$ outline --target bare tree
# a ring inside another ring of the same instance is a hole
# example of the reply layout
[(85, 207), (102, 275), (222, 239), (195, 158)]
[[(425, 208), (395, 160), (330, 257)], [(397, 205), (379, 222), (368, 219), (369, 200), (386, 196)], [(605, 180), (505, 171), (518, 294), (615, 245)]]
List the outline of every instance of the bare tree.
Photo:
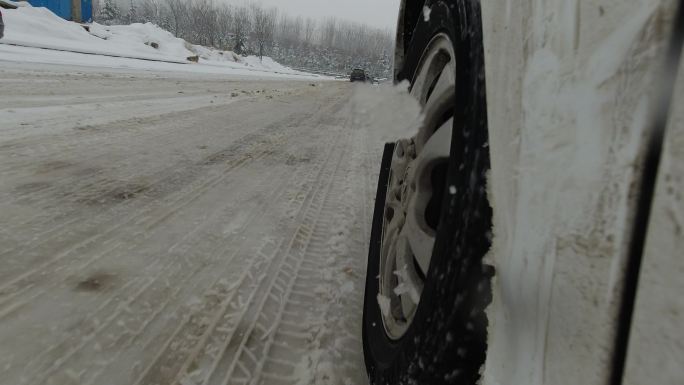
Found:
[(274, 32), (276, 26), (277, 10), (274, 8), (267, 10), (257, 4), (252, 4), (251, 8), (254, 34), (258, 48), (259, 56), (262, 60), (267, 46), (268, 45), (272, 44)]
[(322, 45), (330, 48), (334, 47), (335, 40), (337, 32), (337, 27), (338, 21), (334, 18), (327, 18), (324, 22), (322, 32), (322, 42), (321, 40)]
[(297, 25), (297, 20), (292, 18), (286, 14), (282, 14), (277, 27), (278, 31), (278, 41), (283, 45), (287, 47), (294, 47), (300, 43), (299, 34), (302, 27)]
[(203, 45), (214, 46), (215, 44), (217, 25), (217, 16), (216, 9), (212, 0), (194, 0), (188, 5), (189, 31), (189, 38), (194, 42)]
[(217, 26), (216, 30), (217, 36), (217, 43), (220, 48), (225, 49), (229, 49), (231, 38), (232, 33), (234, 28), (233, 23), (233, 12), (232, 8), (224, 4), (219, 6), (216, 13), (217, 19)]
[(293, 41), (297, 45), (301, 44), (302, 40), (302, 33), (304, 21), (302, 17), (300, 16), (293, 21), (291, 31), (291, 36), (290, 36)]
[(170, 26), (172, 30), (171, 32), (177, 37), (182, 37), (187, 23), (188, 17), (188, 8), (186, 0), (166, 0), (167, 7), (169, 11), (170, 15)]
[(161, 26), (163, 25), (162, 10), (162, 5), (159, 0), (140, 0), (138, 14), (141, 21), (146, 22), (151, 22)]
[(305, 23), (304, 30), (304, 43), (308, 45), (312, 43), (313, 41), (314, 34), (316, 29), (316, 23), (315, 19), (311, 18), (307, 18)]
[(289, 27), (289, 16), (286, 14), (281, 14), (277, 27), (278, 34), (277, 40), (281, 45), (285, 46), (289, 46), (288, 37), (287, 39)]
[(249, 10), (246, 5), (242, 5), (233, 9), (233, 26), (234, 46), (233, 48), (236, 53), (241, 54), (245, 53), (247, 38), (251, 30), (251, 23)]
[(129, 9), (127, 14), (127, 18), (128, 24), (132, 24), (138, 22), (138, 18), (136, 5), (135, 5), (133, 0), (130, 0), (130, 4)]

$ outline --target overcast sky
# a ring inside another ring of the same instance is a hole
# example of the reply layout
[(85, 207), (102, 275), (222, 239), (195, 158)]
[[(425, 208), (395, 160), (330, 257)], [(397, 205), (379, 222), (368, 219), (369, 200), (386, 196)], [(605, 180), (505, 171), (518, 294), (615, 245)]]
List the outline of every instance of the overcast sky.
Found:
[[(397, 19), (400, 0), (259, 0), (265, 6), (273, 6), (277, 7), (282, 11), (293, 16), (301, 15), (307, 17), (324, 18), (328, 16), (335, 16), (342, 19), (364, 23), (375, 27), (395, 29)], [(229, 3), (240, 4), (244, 3), (244, 0), (222, 0)]]

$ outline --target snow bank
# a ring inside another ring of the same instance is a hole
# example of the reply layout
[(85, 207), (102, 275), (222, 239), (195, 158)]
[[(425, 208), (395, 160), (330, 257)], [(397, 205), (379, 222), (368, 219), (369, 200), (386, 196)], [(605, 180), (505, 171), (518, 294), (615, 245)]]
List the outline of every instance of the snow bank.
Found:
[[(0, 43), (25, 47), (48, 49), (62, 51), (184, 64), (191, 64), (188, 58), (198, 56), (200, 61), (195, 66), (223, 67), (227, 73), (232, 73), (236, 70), (242, 70), (248, 73), (263, 72), (319, 79), (323, 77), (292, 70), (265, 56), (262, 61), (257, 57), (243, 57), (230, 51), (223, 51), (197, 45), (193, 45), (163, 29), (151, 23), (114, 26), (107, 26), (94, 23), (88, 26), (89, 32), (84, 26), (64, 20), (45, 8), (25, 4), (17, 9), (3, 11), (4, 20), (6, 25), (5, 36)], [(57, 55), (53, 57), (45, 53), (31, 57), (44, 57), (46, 62), (58, 62), (66, 64), (81, 64), (78, 56), (68, 55)], [(199, 71), (195, 68), (192, 72), (200, 72), (217, 73), (217, 68), (205, 68)], [(74, 63), (65, 63), (70, 59), (77, 59)], [(12, 60), (9, 55), (1, 59)], [(93, 60), (82, 59), (88, 64)]]
[(276, 61), (269, 57), (264, 57), (261, 59), (256, 56), (248, 56), (243, 58), (243, 62), (249, 66), (267, 69), (279, 72), (288, 72), (293, 70), (288, 67), (284, 66)]
[(200, 57), (200, 60), (210, 62), (241, 62), (242, 58), (241, 56), (231, 51), (224, 51), (198, 45), (191, 45), (191, 49), (194, 53)]
[(109, 44), (127, 47), (131, 53), (138, 55), (160, 55), (178, 60), (187, 60), (188, 57), (197, 55), (188, 49), (189, 45), (184, 39), (177, 38), (167, 31), (151, 23), (142, 24), (138, 23), (122, 26), (105, 26), (94, 22), (90, 27), (90, 34), (98, 37), (104, 40)]
[(112, 36), (103, 33), (97, 24), (93, 25), (94, 29), (99, 31), (102, 36), (89, 33), (81, 25), (64, 20), (45, 8), (25, 6), (12, 10), (4, 10), (3, 15), (5, 26), (5, 36), (0, 42), (10, 44), (30, 47), (51, 49), (114, 56), (129, 57), (150, 60), (156, 60), (181, 62), (188, 59), (177, 56), (165, 55), (137, 40), (121, 39), (109, 40)]

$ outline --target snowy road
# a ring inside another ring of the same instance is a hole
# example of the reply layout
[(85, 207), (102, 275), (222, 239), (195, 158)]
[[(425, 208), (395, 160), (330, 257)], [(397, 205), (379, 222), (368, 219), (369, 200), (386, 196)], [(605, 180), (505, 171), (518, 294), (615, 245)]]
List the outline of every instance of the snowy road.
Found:
[(379, 153), (355, 121), (351, 86), (344, 82), (261, 81), (203, 75), (143, 72), (34, 65), (0, 67), (0, 362), (0, 384), (126, 384), (363, 384), (364, 376), (360, 336), (360, 322), (368, 229)]

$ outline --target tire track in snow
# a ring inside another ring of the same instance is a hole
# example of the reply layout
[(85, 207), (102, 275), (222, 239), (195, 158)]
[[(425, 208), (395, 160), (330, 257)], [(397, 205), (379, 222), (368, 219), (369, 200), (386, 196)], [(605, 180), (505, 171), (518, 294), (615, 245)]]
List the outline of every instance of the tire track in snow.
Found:
[[(216, 360), (209, 375), (205, 379), (203, 384), (213, 384), (215, 379), (221, 384), (228, 383), (233, 380), (239, 381), (241, 372), (247, 374), (250, 366), (256, 365), (255, 370), (260, 371), (260, 358), (264, 358), (264, 352), (259, 350), (253, 341), (262, 341), (274, 332), (278, 322), (278, 318), (282, 316), (278, 304), (284, 303), (291, 294), (291, 286), (298, 274), (303, 260), (305, 251), (312, 241), (317, 223), (322, 213), (323, 203), (330, 193), (330, 187), (342, 160), (341, 156), (332, 165), (333, 171), (328, 175), (329, 179), (322, 187), (319, 179), (317, 185), (321, 186), (314, 193), (304, 214), (303, 220), (292, 239), (289, 247), (285, 253), (279, 269), (274, 273), (271, 283), (258, 307), (254, 312), (254, 317), (241, 325), (245, 330), (239, 344), (229, 343), (223, 351), (223, 357), (234, 357), (229, 365), (219, 365), (226, 360)], [(222, 379), (218, 370), (225, 367), (225, 374)], [(273, 323), (269, 323), (269, 315), (276, 318)], [(343, 146), (335, 145), (336, 150)]]
[[(330, 177), (318, 192), (314, 198), (299, 230), (293, 239), (293, 248), (289, 250), (283, 263), (285, 267), (279, 270), (268, 293), (257, 312), (257, 317), (248, 327), (238, 346), (231, 350), (224, 353), (224, 357), (234, 357), (223, 377), (215, 371), (211, 372), (201, 384), (235, 384), (258, 383), (275, 337), (279, 332), (279, 328), (284, 316), (285, 305), (296, 297), (294, 286), (302, 274), (303, 266), (311, 256), (311, 251), (316, 250), (315, 254), (322, 252), (314, 247), (321, 242), (320, 235), (321, 229), (327, 227), (326, 221), (331, 213), (326, 205), (331, 198), (332, 187), (344, 158), (343, 154), (347, 144), (346, 140), (335, 148), (340, 152), (334, 156), (338, 159), (331, 166)], [(298, 347), (288, 345), (290, 356), (297, 351)]]
[[(112, 201), (108, 194), (121, 188), (121, 181), (113, 181), (107, 178), (95, 180), (84, 186), (79, 186), (66, 195), (73, 198), (71, 203), (76, 203), (80, 200), (90, 201), (96, 203), (100, 200)], [(184, 173), (178, 174), (176, 165), (161, 170), (157, 173), (158, 177), (151, 181), (146, 183), (150, 187), (154, 187), (153, 191), (175, 186), (178, 184), (178, 179), (187, 178), (187, 174), (194, 174), (201, 171), (197, 168), (201, 166), (191, 164)], [(54, 221), (54, 216), (48, 211), (42, 210), (37, 216), (15, 225), (12, 227), (19, 229), (29, 224), (33, 227), (40, 226), (43, 223), (32, 223), (36, 217), (43, 217), (47, 218), (45, 222)], [(140, 203), (136, 200), (126, 200), (116, 208), (120, 212), (130, 207), (134, 207)], [(48, 192), (37, 197), (37, 201), (50, 201), (50, 198), (54, 196), (55, 191), (51, 188)], [(76, 193), (79, 191), (95, 191), (97, 195), (91, 196), (81, 193)], [(62, 210), (63, 202), (58, 202), (55, 206), (58, 212)], [(236, 140), (237, 143), (244, 141), (246, 137), (256, 133), (250, 133)], [(52, 241), (52, 239), (44, 239), (43, 243), (34, 246), (35, 249), (45, 243)], [(68, 231), (68, 227), (63, 225), (60, 229), (64, 232)], [(17, 250), (8, 250), (5, 254), (14, 252)], [(46, 233), (54, 231), (57, 229), (49, 229)], [(103, 170), (99, 172), (105, 174), (108, 172)], [(47, 234), (36, 235), (42, 237)], [(22, 195), (17, 199), (23, 199)], [(69, 222), (66, 224), (71, 224), (74, 222)], [(160, 145), (164, 145), (163, 141)], [(144, 193), (147, 193), (148, 188)]]
[[(143, 274), (154, 277), (141, 281), (146, 281), (144, 285), (132, 286), (138, 289), (128, 291), (120, 290), (114, 293), (109, 299), (119, 299), (119, 305), (105, 308), (99, 308), (97, 313), (85, 317), (86, 320), (96, 320), (104, 318), (105, 322), (97, 322), (91, 333), (85, 333), (81, 330), (76, 332), (71, 339), (65, 341), (40, 355), (26, 366), (25, 370), (41, 374), (35, 384), (54, 382), (58, 376), (60, 369), (68, 363), (69, 358), (76, 355), (89, 344), (93, 350), (87, 357), (97, 357), (105, 348), (112, 349), (95, 340), (95, 336), (105, 334), (106, 328), (117, 327), (122, 328), (132, 322), (119, 319), (123, 315), (137, 318), (146, 311), (142, 297), (146, 295), (155, 298), (153, 289), (163, 292), (172, 292), (172, 295), (156, 296), (158, 298), (166, 297), (152, 315), (142, 318), (148, 320), (160, 313), (176, 295), (186, 281), (193, 278), (202, 266), (194, 266), (188, 259), (174, 260), (170, 258), (157, 274)], [(172, 249), (181, 245), (205, 227), (211, 226), (213, 223), (204, 223), (196, 228), (170, 247)], [(223, 244), (219, 244), (212, 250), (208, 251), (211, 255), (215, 255), (214, 262), (224, 253)], [(41, 369), (32, 362), (39, 361), (46, 356), (42, 365), (53, 364), (48, 368)], [(162, 260), (156, 259), (153, 264), (148, 270), (154, 271), (153, 267), (160, 264)], [(132, 304), (142, 303), (143, 307), (136, 312)], [(110, 332), (111, 335), (125, 335), (124, 331), (119, 330), (118, 332)], [(184, 277), (184, 280), (177, 280), (178, 277)], [(263, 180), (268, 181), (271, 174)], [(249, 224), (245, 223), (241, 231)], [(69, 348), (68, 346), (73, 344), (77, 346)], [(188, 274), (182, 274), (187, 271), (192, 271)], [(172, 288), (171, 282), (177, 287)], [(253, 209), (250, 215), (257, 210)], [(179, 250), (180, 254), (185, 250)], [(51, 352), (57, 352), (51, 356)], [(161, 286), (156, 288), (152, 285)], [(55, 356), (59, 357), (56, 361)]]
[[(365, 374), (358, 369), (363, 363), (360, 335), (361, 312), (363, 295), (351, 295), (354, 290), (362, 290), (365, 273), (364, 262), (367, 243), (367, 232), (359, 232), (359, 220), (363, 229), (369, 221), (364, 214), (371, 199), (365, 193), (369, 179), (364, 175), (364, 182), (355, 190), (359, 169), (364, 170), (369, 164), (363, 153), (350, 153), (351, 161), (345, 163), (335, 179), (333, 190), (337, 192), (334, 200), (327, 203), (329, 215), (325, 215), (317, 229), (319, 242), (313, 242), (305, 259), (289, 300), (283, 304), (278, 329), (269, 338), (267, 347), (260, 364), (254, 371), (254, 375), (227, 384), (255, 384), (259, 383), (278, 384), (361, 383), (365, 382)], [(366, 147), (362, 133), (356, 131), (351, 148), (362, 149)], [(365, 195), (363, 199), (358, 199), (358, 192)], [(350, 314), (349, 309), (359, 309)], [(300, 354), (292, 354), (293, 349)]]
[[(227, 298), (221, 306), (214, 322), (220, 321), (224, 324), (216, 324), (211, 328), (202, 331), (206, 334), (201, 337), (203, 342), (196, 345), (196, 347), (187, 359), (181, 352), (175, 354), (166, 352), (167, 357), (159, 357), (152, 368), (148, 368), (144, 376), (140, 378), (137, 384), (170, 383), (179, 376), (176, 374), (183, 370), (194, 369), (200, 364), (193, 364), (193, 361), (203, 361), (203, 359), (195, 359), (194, 356), (211, 356), (213, 352), (217, 350), (214, 346), (219, 345), (224, 341), (229, 342), (234, 334), (237, 327), (236, 322), (241, 320), (245, 316), (250, 304), (254, 300), (258, 290), (265, 278), (262, 274), (255, 276), (255, 272), (262, 271), (258, 265), (254, 274), (244, 275), (238, 280), (241, 289), (245, 289), (240, 295)], [(325, 166), (314, 169), (308, 174), (316, 176), (314, 177), (309, 176), (307, 183), (294, 183), (299, 186), (298, 192), (293, 197), (300, 197), (302, 191), (308, 191), (309, 195), (325, 172)], [(292, 201), (299, 206), (297, 212), (302, 213), (310, 203)], [(271, 267), (278, 255), (273, 255), (269, 260)], [(172, 368), (180, 366), (178, 370), (170, 369), (163, 373), (162, 368)], [(295, 222), (302, 219), (300, 214), (293, 218)], [(242, 295), (247, 296), (248, 302), (240, 300)], [(176, 346), (185, 344), (181, 341), (174, 341)], [(210, 338), (209, 333), (214, 333), (213, 338)], [(232, 304), (233, 312), (229, 311)], [(179, 363), (184, 358), (184, 364)], [(238, 299), (236, 304), (234, 299)], [(334, 143), (330, 147), (334, 147)], [(223, 336), (222, 338), (216, 334)]]
[[(0, 300), (0, 307), (15, 307), (9, 301), (26, 295), (27, 291), (36, 287), (34, 282), (39, 280), (44, 284), (44, 278), (64, 267), (63, 265), (56, 268), (53, 266), (63, 259), (96, 242), (101, 240), (103, 246), (108, 242), (114, 242), (114, 238), (105, 238), (109, 235), (113, 235), (118, 230), (134, 224), (139, 225), (147, 225), (146, 230), (168, 218), (190, 204), (211, 188), (222, 182), (229, 173), (244, 164), (240, 162), (236, 167), (232, 168), (220, 177), (205, 184), (198, 190), (193, 190), (191, 194), (182, 197), (168, 205), (171, 209), (164, 210), (155, 216), (147, 215), (152, 209), (139, 211), (126, 221), (118, 224), (102, 233), (97, 233), (62, 252), (35, 268), (23, 274), (0, 287), (0, 295), (4, 296)], [(87, 266), (119, 250), (125, 244), (120, 242), (102, 252), (90, 257), (88, 253), (83, 250), (80, 254), (81, 258), (89, 258), (81, 267)], [(51, 239), (47, 239), (44, 244), (50, 243)], [(73, 264), (74, 257), (72, 257), (69, 264)], [(87, 226), (96, 227), (95, 223)]]
[[(93, 189), (100, 191), (104, 199), (109, 199), (106, 194), (121, 187), (121, 181), (114, 181), (104, 178), (92, 182), (84, 186), (80, 185), (76, 185), (66, 196), (72, 196), (77, 199), (82, 195), (81, 191), (89, 191)], [(20, 223), (13, 222), (13, 229), (22, 228), (30, 224), (26, 229), (26, 233), (35, 233), (33, 229), (55, 221), (55, 215), (48, 209), (43, 207), (35, 217), (25, 220)], [(58, 186), (36, 191), (42, 193), (37, 197), (31, 196), (34, 194), (27, 194), (31, 199), (40, 202), (50, 202)], [(160, 171), (161, 178), (147, 184), (151, 186), (157, 185), (169, 175), (173, 176), (175, 173), (173, 167)], [(57, 229), (49, 227), (46, 233), (48, 233), (58, 230), (62, 230), (57, 236), (61, 235), (68, 231), (69, 226), (79, 221), (79, 217), (61, 226)], [(31, 242), (32, 249), (22, 251), (23, 255), (37, 249), (42, 245), (53, 240), (44, 238), (46, 234), (39, 234), (35, 237), (45, 241), (39, 244)], [(63, 202), (59, 202), (54, 206), (54, 210), (58, 213), (63, 211)], [(35, 219), (39, 217), (47, 218), (43, 223), (34, 223)], [(236, 142), (244, 141), (245, 137), (256, 133), (249, 133), (237, 139)], [(168, 143), (163, 141), (158, 144), (162, 147), (166, 147), (164, 145), (172, 142), (173, 139), (168, 139)], [(160, 138), (170, 137), (163, 131), (157, 136)], [(2, 254), (16, 253), (16, 248), (15, 248)], [(181, 132), (183, 127), (179, 127), (175, 132)], [(18, 199), (25, 199), (25, 195), (21, 195)], [(83, 146), (83, 143), (78, 143), (79, 148)], [(146, 138), (146, 142), (150, 142), (151, 138)], [(5, 200), (2, 204), (9, 204)], [(94, 197), (90, 200), (96, 201)], [(91, 179), (95, 178), (91, 175)], [(102, 175), (98, 173), (95, 175)], [(132, 204), (132, 202), (126, 202)]]
[[(122, 228), (133, 225), (142, 225), (147, 230), (184, 208), (200, 197), (210, 189), (223, 182), (228, 175), (244, 166), (249, 161), (257, 161), (270, 154), (272, 150), (280, 145), (282, 138), (280, 137), (269, 146), (265, 145), (258, 146), (264, 148), (257, 151), (242, 150), (245, 154), (232, 161), (218, 176), (207, 181), (201, 181), (199, 187), (189, 186), (189, 193), (180, 197), (169, 203), (164, 203), (162, 207), (172, 207), (165, 212), (157, 213), (153, 216), (147, 214), (155, 210), (154, 205), (147, 205), (127, 220), (116, 225), (103, 233), (98, 233), (80, 242), (39, 266), (0, 286), (0, 296), (0, 307), (11, 306), (5, 304), (13, 298), (22, 295), (26, 291), (15, 288), (23, 282), (31, 282), (30, 277), (44, 277), (48, 271), (54, 271), (52, 265), (56, 264), (63, 258), (78, 250), (103, 238), (108, 241), (107, 236)], [(85, 227), (90, 228), (96, 227), (98, 218), (91, 218)], [(54, 240), (49, 237), (34, 248), (40, 248)], [(117, 246), (95, 258), (98, 259), (116, 250)], [(0, 258), (11, 254), (17, 250), (10, 250), (0, 255)], [(69, 231), (68, 226), (61, 226), (62, 231)], [(121, 206), (118, 210), (123, 210), (126, 208)], [(23, 287), (27, 290), (31, 285)], [(138, 202), (131, 202), (131, 206)], [(55, 237), (60, 236), (59, 232)], [(164, 180), (163, 176), (160, 180)]]
[[(207, 299), (202, 305), (202, 309), (198, 310), (188, 309), (192, 312), (184, 315), (180, 320), (173, 316), (166, 324), (165, 329), (174, 330), (166, 341), (154, 342), (160, 338), (152, 338), (152, 341), (144, 341), (142, 351), (157, 349), (155, 345), (162, 345), (160, 352), (157, 356), (170, 347), (173, 341), (173, 350), (181, 350), (182, 343), (178, 343), (174, 338), (181, 334), (184, 326), (194, 330), (203, 328), (203, 316), (197, 314), (211, 314), (219, 301), (226, 296), (231, 296), (235, 289), (235, 284), (231, 284), (231, 274), (236, 277), (241, 270), (234, 265), (245, 260), (237, 257), (248, 251), (244, 250), (246, 241), (238, 242), (239, 246), (235, 252), (229, 253), (229, 249), (223, 244), (222, 255), (231, 254), (228, 256), (230, 271), (225, 272), (221, 270), (212, 273), (210, 281), (216, 282), (205, 292), (203, 297)], [(256, 207), (242, 225), (242, 233), (255, 222), (264, 217), (268, 211), (263, 207)], [(268, 202), (276, 202), (286, 189), (282, 189), (291, 182), (285, 179), (279, 185), (272, 189), (272, 195), (265, 200)], [(111, 368), (105, 366), (99, 370), (88, 380), (80, 383), (85, 384), (101, 383), (100, 377), (108, 378), (106, 373), (111, 372)], [(131, 374), (130, 384), (134, 381), (138, 374), (146, 372), (149, 368), (145, 369), (140, 367), (139, 361), (127, 369)], [(263, 250), (275, 241), (267, 240), (258, 247)], [(195, 287), (185, 290), (191, 293), (201, 292), (202, 288)], [(212, 265), (226, 264), (217, 259)], [(121, 351), (118, 351), (112, 362), (120, 355)], [(228, 277), (222, 276), (228, 273)], [(178, 328), (173, 324), (179, 324)]]
[[(110, 152), (130, 152), (130, 145), (136, 145), (144, 150), (149, 142), (153, 142), (160, 148), (174, 147), (171, 145), (185, 138), (187, 127), (180, 125), (169, 130), (164, 123), (181, 119), (192, 121), (183, 115), (191, 112), (196, 114), (204, 111), (217, 113), (215, 111), (238, 101), (248, 101), (254, 97), (232, 100), (222, 106), (203, 106), (197, 109), (180, 113), (176, 111), (152, 117), (154, 121), (142, 122), (137, 118), (92, 125), (89, 130), (75, 133), (69, 132), (58, 135), (50, 139), (50, 144), (56, 148), (46, 157), (36, 159), (36, 147), (31, 147), (32, 153), (30, 158), (22, 165), (30, 170), (35, 169), (36, 164), (47, 163), (53, 160), (54, 154), (75, 153), (81, 152), (85, 148), (101, 148), (104, 139), (108, 144), (106, 150)], [(19, 201), (29, 198), (34, 201), (43, 201), (45, 197), (50, 197), (61, 185), (53, 185), (49, 188), (44, 188), (37, 191), (33, 194), (27, 194), (15, 198)], [(80, 186), (72, 191), (85, 190), (92, 186), (98, 186), (101, 190), (102, 182), (112, 182), (105, 178), (94, 182), (89, 185)], [(79, 163), (90, 164), (104, 154), (100, 152), (86, 159), (79, 158)], [(23, 174), (27, 172), (16, 165), (10, 165), (7, 169)], [(154, 124), (154, 130), (158, 133), (150, 135), (149, 124)], [(37, 147), (47, 140), (43, 137), (38, 137)], [(101, 171), (92, 175), (92, 177), (105, 175), (107, 171)], [(56, 138), (66, 143), (60, 145), (54, 144)], [(112, 150), (109, 143), (114, 143), (119, 149)], [(1, 170), (0, 175), (6, 175), (5, 170)], [(23, 156), (17, 158), (22, 159), (27, 158)], [(145, 127), (142, 131), (139, 127)]]
[[(6, 302), (12, 298), (23, 294), (24, 291), (14, 289), (22, 281), (26, 281), (30, 276), (39, 277), (45, 276), (48, 271), (54, 271), (50, 266), (84, 246), (88, 245), (121, 228), (128, 226), (132, 223), (139, 224), (140, 218), (144, 218), (146, 211), (152, 211), (152, 206), (144, 207), (142, 212), (139, 212), (128, 221), (115, 226), (104, 233), (98, 233), (78, 243), (37, 268), (31, 271), (25, 273), (17, 279), (9, 281), (0, 287), (0, 295), (5, 295), (10, 294), (9, 298), (4, 298), (0, 299), (0, 306), (5, 306)], [(277, 147), (280, 143), (275, 143), (260, 154), (254, 155), (252, 151), (243, 151), (248, 154), (217, 178), (208, 181), (198, 188), (191, 187), (189, 192), (194, 193), (195, 198), (200, 196), (209, 189), (222, 182), (228, 174), (243, 165), (246, 160), (257, 160), (264, 156), (269, 154), (271, 149)], [(180, 202), (186, 196), (181, 196), (179, 199), (167, 205), (175, 208), (160, 217), (153, 225), (170, 216), (193, 201), (193, 197), (180, 204)], [(51, 242), (53, 238), (47, 238), (35, 248), (39, 248)], [(97, 223), (90, 222), (86, 227), (91, 228), (97, 226)], [(0, 257), (8, 255), (17, 250), (9, 250)], [(64, 232), (69, 231), (68, 226), (61, 226)], [(277, 137), (281, 140), (284, 134), (281, 134)], [(56, 234), (55, 237), (57, 237), (62, 234)], [(108, 250), (109, 253), (115, 250)], [(10, 305), (7, 307), (16, 307)]]

